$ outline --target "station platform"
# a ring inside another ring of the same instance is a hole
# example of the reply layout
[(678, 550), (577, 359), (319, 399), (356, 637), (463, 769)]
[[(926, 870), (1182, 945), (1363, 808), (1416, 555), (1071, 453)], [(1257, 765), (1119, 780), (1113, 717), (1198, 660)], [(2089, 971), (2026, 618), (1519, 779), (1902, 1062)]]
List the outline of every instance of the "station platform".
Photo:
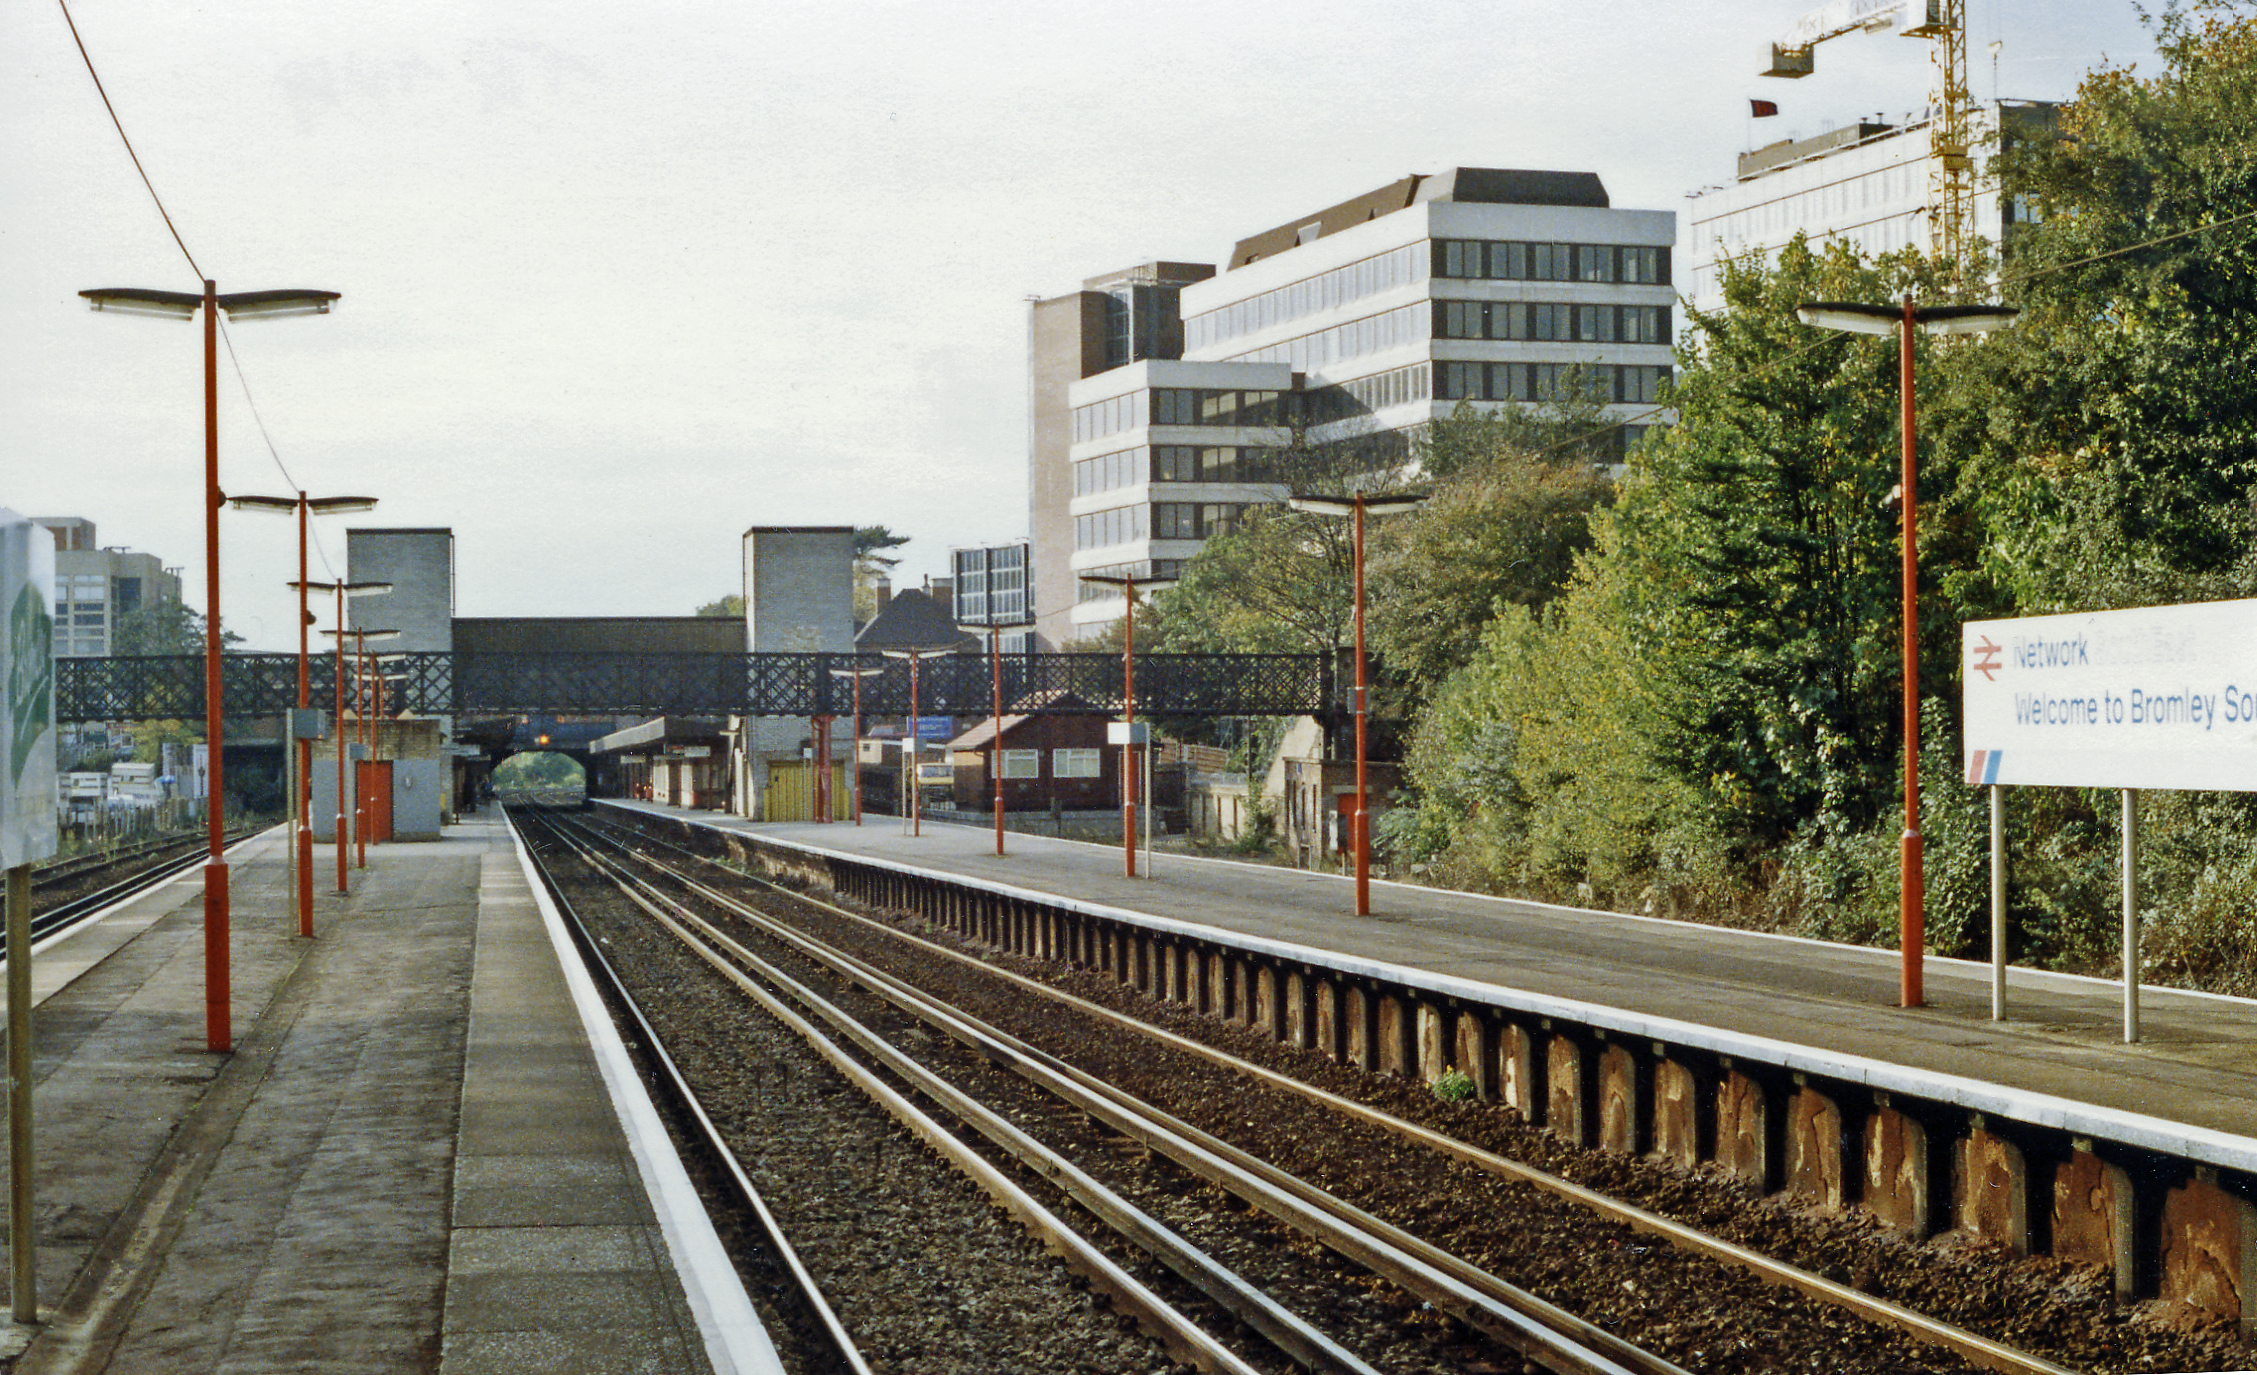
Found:
[(346, 896), (334, 895), (334, 850), (317, 846), (315, 938), (301, 938), (287, 898), (285, 833), (273, 830), (231, 851), (233, 1053), (205, 1050), (201, 872), (193, 869), (33, 952), (39, 1324), (8, 1327), (4, 1366), (18, 1372), (179, 1371), (699, 1372), (761, 1369), (767, 1340), (688, 1183), (580, 969), (560, 959), (561, 930), (530, 882), (506, 825), (492, 811), (447, 828), (441, 840), (372, 845)]
[(1162, 852), (1138, 879), (1125, 878), (1121, 848), (1011, 832), (998, 858), (992, 829), (928, 823), (913, 837), (899, 818), (867, 815), (863, 824), (760, 823), (631, 800), (600, 803), (1064, 899), (1543, 997), (1618, 1010), (1659, 1025), (1717, 1028), (1719, 1049), (1740, 1037), (1798, 1049), (1785, 1063), (1858, 1082), (1882, 1083), (1882, 1065), (1938, 1079), (1938, 1098), (2077, 1129), (2077, 1112), (2165, 1153), (2242, 1171), (2257, 1169), (2257, 1001), (2147, 987), (2142, 991), (2142, 1040), (2123, 1043), (2119, 982), (2010, 968), (2007, 1021), (1991, 1020), (1989, 964), (1930, 957), (1925, 968), (1926, 1007), (1899, 1008), (1897, 952), (1374, 881), (1369, 918), (1353, 916), (1353, 882), (1345, 876)]

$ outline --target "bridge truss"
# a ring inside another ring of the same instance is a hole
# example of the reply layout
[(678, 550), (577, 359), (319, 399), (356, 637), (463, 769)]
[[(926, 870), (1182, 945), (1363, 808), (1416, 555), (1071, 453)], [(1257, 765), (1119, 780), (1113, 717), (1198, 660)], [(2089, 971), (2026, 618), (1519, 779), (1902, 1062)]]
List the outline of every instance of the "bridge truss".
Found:
[[(383, 656), (386, 711), (423, 715), (845, 716), (852, 711), (852, 688), (830, 670), (872, 666), (885, 671), (862, 680), (865, 715), (903, 715), (910, 709), (908, 664), (873, 654), (789, 653), (407, 653)], [(1135, 666), (1137, 711), (1156, 716), (1238, 717), (1337, 714), (1336, 675), (1326, 655), (1139, 654)], [(63, 722), (201, 718), (204, 712), (204, 662), (200, 655), (57, 659), (56, 716)], [(1005, 711), (1111, 715), (1121, 712), (1121, 656), (1104, 653), (1011, 654), (1003, 659)], [(232, 716), (270, 715), (296, 704), (295, 654), (226, 654), (222, 688), (225, 710)], [(991, 709), (991, 667), (986, 655), (967, 653), (923, 660), (919, 670), (919, 709), (927, 715), (979, 716)], [(311, 663), (316, 706), (332, 701), (334, 655), (316, 655)]]

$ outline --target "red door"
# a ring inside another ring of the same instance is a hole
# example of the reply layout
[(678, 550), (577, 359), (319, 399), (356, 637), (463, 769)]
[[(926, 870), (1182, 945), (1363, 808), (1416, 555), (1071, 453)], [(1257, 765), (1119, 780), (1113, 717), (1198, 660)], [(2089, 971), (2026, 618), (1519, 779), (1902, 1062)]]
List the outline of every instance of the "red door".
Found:
[(365, 808), (366, 840), (370, 843), (379, 843), (391, 839), (393, 818), (392, 773), (390, 761), (364, 761), (357, 764), (359, 796)]

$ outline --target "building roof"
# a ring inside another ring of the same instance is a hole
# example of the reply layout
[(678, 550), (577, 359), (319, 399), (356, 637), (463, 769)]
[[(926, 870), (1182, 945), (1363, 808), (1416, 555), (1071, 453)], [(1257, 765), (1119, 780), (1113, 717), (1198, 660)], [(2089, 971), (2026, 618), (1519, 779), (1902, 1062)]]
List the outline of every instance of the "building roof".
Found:
[(854, 636), (857, 651), (977, 647), (977, 637), (957, 629), (950, 610), (920, 590), (910, 589), (894, 594)]
[[(1016, 711), (1003, 715), (1000, 732), (1006, 737), (1019, 726), (1037, 714), (1046, 710), (1071, 707), (1085, 712), (1090, 705), (1084, 698), (1067, 689), (1050, 689), (1023, 696), (1012, 704)], [(949, 742), (947, 747), (954, 750), (968, 750), (980, 748), (994, 739), (996, 722), (991, 716)]]
[(1229, 262), (1235, 268), (1419, 203), (1439, 201), (1609, 208), (1610, 198), (1596, 173), (1466, 167), (1458, 167), (1431, 176), (1415, 174), (1238, 242)]

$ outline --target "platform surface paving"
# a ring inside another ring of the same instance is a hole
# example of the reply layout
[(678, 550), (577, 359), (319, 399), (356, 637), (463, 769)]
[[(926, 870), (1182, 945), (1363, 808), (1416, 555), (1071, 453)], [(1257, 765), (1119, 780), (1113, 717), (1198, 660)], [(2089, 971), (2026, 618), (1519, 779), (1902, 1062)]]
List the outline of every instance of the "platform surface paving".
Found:
[(1929, 958), (1925, 976), (1927, 1007), (1897, 1007), (1899, 957), (1893, 952), (1386, 883), (1373, 883), (1370, 917), (1354, 916), (1352, 881), (1337, 875), (1160, 853), (1152, 877), (1126, 878), (1121, 849), (1011, 832), (998, 858), (993, 830), (927, 823), (919, 836), (906, 835), (898, 818), (869, 816), (863, 824), (760, 823), (628, 801), (614, 804), (828, 849), (1558, 998), (1572, 999), (2188, 1125), (2257, 1140), (2257, 1002), (2145, 988), (2142, 995), (2142, 1041), (2123, 1045), (2120, 984), (2025, 969), (2010, 970), (2009, 1020), (1990, 1020), (1990, 965)]
[[(285, 904), (283, 841), (273, 832), (232, 853), (234, 1052), (217, 1056), (204, 1049), (201, 880), (194, 872), (36, 957), (35, 1079), (41, 1319), (15, 1371), (183, 1371), (696, 1372), (711, 1366), (506, 828), (475, 817), (439, 841), (374, 846), (347, 899), (319, 891), (314, 940), (301, 939)], [(331, 852), (316, 850), (317, 891), (333, 887)]]

